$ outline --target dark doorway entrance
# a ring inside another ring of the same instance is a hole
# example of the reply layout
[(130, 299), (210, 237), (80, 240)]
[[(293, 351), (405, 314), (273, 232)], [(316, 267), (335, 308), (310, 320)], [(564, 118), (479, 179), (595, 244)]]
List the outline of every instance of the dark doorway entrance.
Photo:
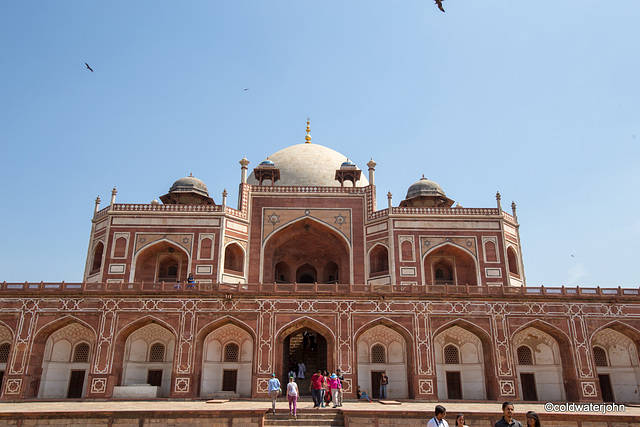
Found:
[(447, 391), (448, 399), (462, 399), (461, 374), (457, 371), (446, 371), (446, 377)]
[(84, 370), (72, 370), (71, 373), (67, 398), (82, 398), (82, 391), (84, 382), (85, 372)]
[(223, 370), (223, 380), (222, 391), (229, 391), (236, 392), (237, 378), (237, 370)]
[(603, 401), (606, 403), (614, 403), (614, 398), (609, 374), (598, 374), (600, 385), (602, 396)]
[(382, 377), (382, 375), (384, 371), (372, 371), (371, 374), (371, 385), (372, 383), (371, 392), (371, 397), (374, 398), (379, 399), (380, 397), (380, 384)]
[[(334, 367), (329, 367), (327, 353), (328, 349), (326, 339), (319, 333), (309, 328), (302, 328), (288, 335), (284, 340), (283, 345), (283, 371), (281, 381), (285, 386), (289, 382), (287, 374), (291, 371), (295, 372), (300, 395), (305, 396), (311, 395), (309, 389), (311, 376), (319, 369), (324, 370), (332, 369)], [(306, 370), (304, 378), (297, 378), (299, 371), (299, 362), (304, 363)], [(302, 337), (306, 331), (307, 339)]]
[(149, 370), (148, 373), (147, 383), (152, 386), (159, 386), (159, 388), (162, 384), (162, 375), (163, 371), (161, 370)]
[(535, 378), (533, 373), (521, 373), (520, 378), (521, 376), (521, 382), (523, 394), (523, 401), (537, 401), (537, 394), (536, 389)]

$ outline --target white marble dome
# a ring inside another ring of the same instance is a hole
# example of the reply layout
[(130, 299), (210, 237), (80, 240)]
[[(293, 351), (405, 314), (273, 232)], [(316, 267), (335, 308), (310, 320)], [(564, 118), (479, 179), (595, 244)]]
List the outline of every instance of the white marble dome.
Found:
[[(314, 143), (303, 143), (285, 148), (267, 157), (280, 171), (280, 179), (276, 181), (275, 186), (310, 186), (339, 187), (340, 183), (335, 178), (336, 170), (340, 169), (341, 165), (348, 160), (346, 156), (332, 149)], [(363, 173), (357, 182), (355, 187), (364, 187), (369, 185), (368, 181)], [(252, 171), (247, 182), (253, 185), (259, 185)]]

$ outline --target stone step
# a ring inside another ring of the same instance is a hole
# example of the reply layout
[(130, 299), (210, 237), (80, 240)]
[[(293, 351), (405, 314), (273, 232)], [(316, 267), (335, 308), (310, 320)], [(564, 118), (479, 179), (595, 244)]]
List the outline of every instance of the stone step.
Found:
[(263, 426), (337, 426), (335, 427), (344, 426), (344, 418), (341, 411), (333, 410), (300, 410), (297, 414), (297, 418), (294, 418), (286, 412), (277, 412), (275, 415), (269, 412), (265, 415)]

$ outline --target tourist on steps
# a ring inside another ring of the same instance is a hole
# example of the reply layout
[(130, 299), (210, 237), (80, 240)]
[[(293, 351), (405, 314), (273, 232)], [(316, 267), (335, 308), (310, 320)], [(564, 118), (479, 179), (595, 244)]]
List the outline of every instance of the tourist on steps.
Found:
[(311, 382), (309, 387), (309, 391), (311, 391), (314, 404), (314, 408), (320, 408), (322, 396), (321, 392), (324, 379), (319, 368), (316, 373), (311, 377)]
[(276, 378), (275, 373), (272, 373), (271, 378), (268, 383), (268, 390), (272, 403), (272, 410), (274, 415), (276, 412), (275, 407), (276, 409), (276, 401), (278, 396), (281, 392), (279, 380)]
[(289, 404), (290, 414), (297, 418), (297, 402), (299, 394), (298, 386), (293, 376), (291, 376), (287, 385), (287, 397)]

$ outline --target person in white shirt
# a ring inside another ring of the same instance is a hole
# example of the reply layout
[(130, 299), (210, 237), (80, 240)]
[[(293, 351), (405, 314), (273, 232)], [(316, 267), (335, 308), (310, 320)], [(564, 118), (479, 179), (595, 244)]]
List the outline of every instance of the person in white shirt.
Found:
[(437, 405), (435, 408), (435, 416), (428, 422), (427, 427), (449, 427), (448, 422), (444, 419), (446, 415), (446, 409), (441, 405)]
[(303, 379), (305, 378), (306, 366), (304, 363), (305, 362), (302, 362), (298, 363), (298, 372), (297, 376), (299, 379)]
[(297, 402), (299, 394), (298, 386), (293, 376), (291, 376), (287, 385), (287, 397), (289, 404), (290, 414), (297, 418)]

